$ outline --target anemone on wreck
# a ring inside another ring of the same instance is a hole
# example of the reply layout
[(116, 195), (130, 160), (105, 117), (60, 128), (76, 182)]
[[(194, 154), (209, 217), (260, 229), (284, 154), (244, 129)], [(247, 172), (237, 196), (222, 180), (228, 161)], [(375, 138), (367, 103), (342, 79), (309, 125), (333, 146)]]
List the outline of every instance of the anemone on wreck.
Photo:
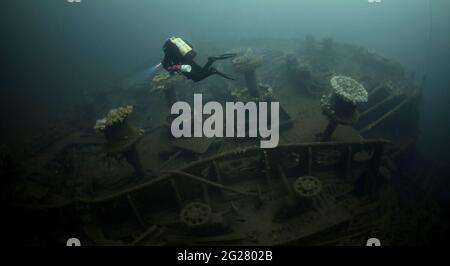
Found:
[(334, 118), (343, 124), (352, 124), (357, 118), (356, 106), (361, 103), (368, 102), (368, 94), (363, 85), (349, 77), (343, 76), (333, 76), (330, 81), (332, 88), (332, 92), (329, 94), (322, 97), (321, 102), (322, 109), (326, 115)]
[(368, 102), (368, 93), (362, 84), (349, 77), (343, 76), (333, 76), (330, 81), (334, 93), (340, 98), (345, 101), (353, 103), (355, 105), (361, 103)]
[(133, 167), (137, 176), (141, 178), (144, 174), (144, 170), (138, 153), (136, 147), (136, 145), (142, 137), (144, 132), (142, 129), (136, 128), (129, 124), (128, 119), (129, 115), (133, 112), (133, 106), (127, 106), (111, 109), (104, 118), (97, 120), (94, 129), (98, 132), (103, 133), (107, 141), (105, 148), (108, 154), (111, 155), (125, 158), (129, 164)]
[(155, 75), (155, 76), (152, 80), (152, 90), (150, 91), (162, 90), (164, 93), (167, 105), (168, 105), (170, 109), (170, 106), (177, 101), (177, 98), (175, 88), (183, 79), (181, 75), (177, 74), (171, 75), (165, 72)]
[(302, 90), (304, 90), (310, 94), (315, 94), (318, 90), (318, 86), (314, 83), (311, 67), (309, 63), (302, 59), (300, 60), (294, 55), (291, 54), (286, 56), (285, 60), (286, 68), (286, 73), (290, 81), (292, 81), (295, 86)]
[(261, 94), (257, 96), (253, 96), (249, 95), (247, 87), (243, 89), (232, 86), (228, 87), (229, 92), (236, 102), (237, 101), (241, 101), (245, 102), (252, 101), (258, 102), (259, 101), (270, 101), (274, 100), (274, 96), (273, 89), (270, 85), (261, 83), (259, 83), (258, 86), (261, 93)]
[(236, 57), (232, 60), (233, 65), (236, 71), (243, 72), (253, 71), (262, 65), (262, 57), (260, 56), (256, 56), (251, 48), (249, 48), (243, 53)]
[(182, 76), (177, 74), (171, 75), (168, 73), (162, 72), (164, 73), (157, 74), (152, 80), (153, 90), (164, 90), (172, 87), (176, 85), (182, 80)]
[(305, 37), (304, 41), (305, 45), (305, 50), (310, 53), (315, 51), (317, 47), (317, 42), (315, 38), (312, 34), (307, 34)]
[(252, 96), (257, 96), (259, 95), (258, 91), (258, 87), (256, 79), (256, 69), (262, 65), (262, 57), (254, 55), (253, 50), (249, 48), (246, 52), (235, 58), (231, 61), (236, 72), (243, 73), (245, 78), (247, 87), (249, 91)]
[(95, 123), (94, 129), (98, 132), (103, 132), (106, 134), (110, 129), (115, 127), (121, 124), (123, 124), (128, 117), (133, 111), (133, 106), (127, 106), (123, 107), (120, 107), (115, 109), (111, 109), (105, 117), (101, 119), (97, 120), (96, 125)]
[(359, 119), (359, 114), (356, 108), (357, 105), (368, 101), (368, 94), (364, 86), (352, 78), (345, 76), (333, 76), (330, 81), (332, 88), (332, 92), (329, 94), (322, 97), (321, 101), (321, 105), (323, 112), (329, 119), (329, 123), (322, 136), (322, 141), (329, 141), (338, 124), (342, 124), (349, 125), (354, 123)]

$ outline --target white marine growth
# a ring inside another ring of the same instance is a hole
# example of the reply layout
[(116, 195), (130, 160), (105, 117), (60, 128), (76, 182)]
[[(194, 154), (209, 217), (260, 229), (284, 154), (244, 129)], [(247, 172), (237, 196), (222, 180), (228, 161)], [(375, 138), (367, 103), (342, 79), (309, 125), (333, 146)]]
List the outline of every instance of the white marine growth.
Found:
[(262, 65), (262, 57), (258, 56), (256, 56), (251, 48), (249, 48), (232, 60), (232, 63), (236, 71), (240, 72), (244, 72), (253, 71)]
[(363, 85), (351, 78), (346, 76), (335, 76), (330, 80), (333, 90), (334, 94), (343, 100), (349, 102), (353, 103), (355, 105), (359, 103), (363, 103), (368, 101), (368, 93), (365, 89)]
[(128, 106), (120, 107), (115, 109), (111, 109), (107, 115), (103, 118), (96, 121), (94, 128), (97, 132), (102, 132), (106, 129), (112, 126), (123, 123), (128, 116), (133, 112), (133, 106), (129, 105)]

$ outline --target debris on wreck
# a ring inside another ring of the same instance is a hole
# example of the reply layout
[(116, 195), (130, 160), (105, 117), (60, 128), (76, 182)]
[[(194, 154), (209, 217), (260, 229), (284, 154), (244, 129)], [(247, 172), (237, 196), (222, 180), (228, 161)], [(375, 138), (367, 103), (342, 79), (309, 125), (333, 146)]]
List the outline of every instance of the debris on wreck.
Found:
[(249, 48), (245, 53), (233, 59), (232, 63), (236, 72), (242, 73), (244, 75), (248, 91), (252, 97), (256, 97), (260, 95), (259, 94), (258, 85), (256, 77), (256, 69), (262, 65), (262, 57), (255, 55), (254, 54), (253, 50)]
[[(362, 111), (359, 118), (364, 126), (361, 126), (360, 133), (365, 133), (376, 127), (386, 121), (390, 117), (398, 113), (403, 107), (412, 102), (419, 99), (420, 95), (419, 89), (414, 84), (407, 84), (395, 83), (391, 81), (386, 81), (379, 84), (368, 93), (371, 99), (370, 105), (366, 109)], [(389, 111), (384, 111), (386, 109)]]
[(305, 61), (299, 62), (299, 58), (298, 58), (293, 54), (288, 54), (285, 59), (286, 69), (286, 73), (289, 80), (293, 82), (293, 84), (301, 90), (305, 92), (309, 95), (315, 95), (321, 91), (321, 86), (318, 82), (317, 77), (313, 76), (312, 70), (310, 64)]
[(305, 46), (305, 50), (304, 50), (306, 54), (313, 55), (317, 52), (317, 41), (315, 37), (311, 34), (307, 34), (305, 37), (304, 42)]
[(335, 47), (333, 38), (329, 37), (325, 37), (322, 41), (322, 54), (328, 57), (326, 58), (333, 61), (335, 53), (334, 49)]
[(168, 73), (164, 72), (159, 74), (158, 74), (153, 78), (152, 83), (152, 91), (160, 90), (164, 92), (166, 103), (169, 108), (177, 101), (176, 86), (180, 84), (183, 79), (182, 75), (177, 74), (171, 75)]
[(191, 202), (182, 209), (180, 213), (180, 220), (193, 234), (198, 235), (211, 235), (222, 232), (226, 227), (223, 222), (222, 214), (218, 213), (214, 213), (211, 208), (208, 204), (200, 202)]
[[(161, 243), (160, 238), (147, 238), (148, 232), (153, 232), (159, 227), (168, 227), (164, 234), (164, 244), (216, 244), (225, 243), (237, 245), (266, 244), (287, 244), (302, 240), (306, 241), (314, 234), (326, 236), (325, 231), (341, 226), (337, 233), (347, 233), (350, 228), (352, 218), (348, 213), (371, 207), (370, 203), (360, 205), (351, 193), (352, 179), (319, 178), (327, 167), (311, 164), (316, 152), (320, 148), (351, 151), (340, 155), (347, 160), (347, 172), (357, 174), (357, 168), (372, 168), (376, 174), (381, 154), (374, 156), (369, 160), (352, 168), (352, 153), (362, 148), (379, 150), (387, 142), (383, 141), (362, 141), (351, 143), (317, 143), (282, 145), (269, 152), (254, 147), (238, 153), (232, 151), (193, 162), (175, 171), (161, 171), (162, 175), (143, 184), (102, 197), (79, 199), (80, 203), (87, 204), (91, 213), (96, 213), (99, 222), (112, 215), (126, 217), (129, 228), (119, 237), (111, 237), (112, 232), (117, 232), (121, 222), (113, 219), (115, 227), (102, 227), (98, 243), (116, 241), (126, 239), (125, 244), (133, 245), (137, 243), (151, 245)], [(298, 167), (308, 170), (308, 174), (300, 176), (288, 169), (281, 166), (285, 160), (285, 156), (293, 153), (306, 154), (306, 158), (299, 163)], [(233, 175), (243, 172), (226, 167), (237, 160), (247, 164), (249, 175), (244, 179)], [(161, 203), (161, 207), (147, 208), (148, 200), (143, 195), (153, 195), (155, 200)], [(361, 227), (352, 233), (363, 235), (371, 228)], [(249, 163), (256, 158), (265, 158), (263, 164), (255, 164)], [(291, 198), (291, 206), (282, 205), (286, 196)], [(285, 217), (277, 217), (280, 209), (285, 213)], [(327, 200), (333, 197), (337, 202)], [(102, 212), (94, 212), (100, 208)], [(92, 220), (86, 223), (92, 225)]]
[(363, 49), (358, 59), (362, 61), (362, 63), (369, 65), (375, 69), (383, 72), (385, 76), (390, 77), (397, 77), (404, 76), (405, 72), (403, 68), (399, 63), (385, 57), (380, 54), (380, 53), (373, 49), (369, 48), (370, 49)]
[(137, 150), (136, 145), (144, 135), (144, 131), (131, 125), (128, 120), (129, 115), (133, 112), (133, 106), (127, 105), (129, 106), (120, 107), (115, 109), (111, 109), (105, 117), (97, 121), (94, 128), (97, 132), (103, 133), (107, 141), (105, 148), (108, 154), (108, 155), (119, 158), (125, 158), (128, 163), (133, 167), (136, 177), (141, 178), (145, 176), (145, 171), (141, 161), (140, 156)]
[(301, 176), (296, 179), (292, 186), (293, 193), (286, 197), (285, 201), (280, 210), (276, 215), (276, 220), (282, 221), (289, 218), (299, 214), (317, 210), (316, 206), (318, 206), (323, 199), (321, 198), (321, 194), (323, 191), (323, 186), (322, 182), (319, 178), (311, 176)]

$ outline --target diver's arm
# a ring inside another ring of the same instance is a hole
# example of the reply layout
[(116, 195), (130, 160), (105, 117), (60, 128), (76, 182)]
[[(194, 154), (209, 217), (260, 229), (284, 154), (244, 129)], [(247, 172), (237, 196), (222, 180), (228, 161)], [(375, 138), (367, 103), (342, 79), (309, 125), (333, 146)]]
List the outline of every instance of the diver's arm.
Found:
[(171, 62), (170, 58), (167, 53), (165, 53), (163, 61), (161, 62), (164, 69), (168, 71), (169, 71), (169, 67), (171, 66)]
[(166, 53), (162, 62), (161, 62), (164, 69), (169, 72), (170, 75), (172, 75), (179, 70), (178, 67), (178, 65), (174, 64), (173, 61), (170, 56)]

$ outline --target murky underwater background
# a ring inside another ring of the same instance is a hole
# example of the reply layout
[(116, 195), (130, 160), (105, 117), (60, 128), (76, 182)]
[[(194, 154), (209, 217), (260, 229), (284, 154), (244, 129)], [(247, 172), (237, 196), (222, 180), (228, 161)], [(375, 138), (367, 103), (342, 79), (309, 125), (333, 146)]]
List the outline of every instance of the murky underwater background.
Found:
[(1, 31), (2, 85), (2, 132), (8, 140), (31, 128), (36, 128), (52, 119), (60, 110), (79, 101), (83, 90), (110, 86), (138, 69), (157, 63), (162, 56), (162, 43), (169, 36), (174, 34), (183, 36), (200, 48), (216, 41), (261, 38), (301, 38), (309, 32), (317, 36), (331, 36), (339, 41), (361, 45), (375, 50), (388, 57), (399, 61), (418, 78), (427, 73), (427, 86), (422, 107), (421, 150), (429, 157), (443, 157), (441, 146), (449, 143), (448, 115), (438, 115), (448, 113), (449, 85), (449, 69), (450, 19), (448, 14), (449, 2), (444, 0), (385, 0), (380, 4), (370, 4), (364, 0), (333, 1), (329, 0), (311, 1), (257, 1), (253, 0), (241, 1), (205, 1), (193, 0), (185, 2), (173, 1), (113, 0), (109, 1), (87, 0), (72, 4), (62, 0), (44, 0), (39, 2), (21, 1), (2, 1)]

